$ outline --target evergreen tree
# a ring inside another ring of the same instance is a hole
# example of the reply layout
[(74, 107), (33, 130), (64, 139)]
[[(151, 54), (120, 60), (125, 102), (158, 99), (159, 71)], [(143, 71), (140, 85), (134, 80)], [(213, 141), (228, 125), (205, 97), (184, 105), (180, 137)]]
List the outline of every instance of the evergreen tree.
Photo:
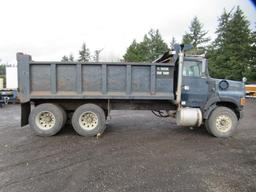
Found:
[(74, 61), (74, 57), (72, 53), (69, 55), (69, 56), (68, 60), (72, 62)]
[(184, 34), (183, 37), (182, 43), (185, 44), (192, 44), (194, 49), (197, 49), (205, 43), (209, 42), (210, 40), (210, 38), (206, 36), (208, 32), (203, 30), (203, 25), (199, 20), (197, 17), (194, 17), (192, 21), (190, 26), (189, 27), (189, 32), (185, 32), (185, 36)]
[(209, 66), (209, 70), (210, 74), (214, 77), (221, 78), (225, 78), (225, 74), (229, 69), (226, 62), (224, 62), (228, 59), (228, 55), (223, 54), (224, 49), (225, 51), (225, 45), (224, 47), (227, 37), (229, 24), (232, 17), (232, 10), (228, 13), (224, 8), (224, 11), (222, 15), (218, 18), (218, 26), (216, 31), (217, 37), (213, 43), (209, 46), (207, 55), (209, 59), (208, 58)]
[(133, 40), (132, 44), (129, 46), (124, 56), (123, 56), (125, 61), (130, 62), (139, 62), (146, 61), (146, 57), (145, 50), (142, 49), (142, 45), (136, 42), (136, 40)]
[(151, 29), (144, 37), (143, 41), (139, 43), (135, 42), (137, 41), (135, 39), (130, 46), (128, 48), (124, 56), (123, 56), (125, 61), (132, 62), (151, 62), (157, 58), (164, 52), (168, 50), (168, 46), (167, 45), (163, 40), (159, 32), (159, 30), (155, 30)]
[(73, 62), (74, 61), (74, 57), (72, 53), (68, 56), (64, 55), (61, 60), (63, 62), (69, 62), (69, 61)]
[(6, 71), (6, 66), (2, 64), (0, 64), (0, 75), (5, 75)]
[(219, 25), (217, 31), (216, 30), (217, 37), (213, 44), (213, 48), (209, 52), (209, 61), (210, 71), (214, 77), (223, 78), (238, 80), (241, 80), (244, 75), (248, 74), (250, 56), (249, 52), (250, 48), (251, 34), (249, 27), (249, 23), (241, 9), (237, 7), (233, 14), (231, 10), (228, 14), (225, 10), (223, 14), (219, 20)]
[(69, 60), (68, 56), (64, 55), (61, 60), (63, 62), (68, 62)]
[(83, 43), (81, 50), (79, 52), (79, 57), (78, 61), (81, 62), (88, 62), (90, 59), (90, 52), (88, 48), (87, 48), (85, 43)]
[(6, 65), (2, 64), (0, 64), (0, 78), (2, 78), (4, 83), (4, 88), (6, 84)]
[(232, 10), (228, 12), (224, 9), (224, 11), (220, 18), (218, 19), (219, 23), (217, 28), (216, 33), (218, 35), (214, 42), (214, 46), (219, 49), (224, 48), (223, 46), (225, 41), (228, 37), (228, 28), (230, 27), (229, 24), (232, 17), (232, 13), (233, 9)]
[(250, 59), (249, 66), (247, 72), (245, 76), (247, 77), (248, 81), (255, 82), (256, 82), (256, 31), (253, 31), (251, 34), (251, 43), (250, 45), (251, 47), (249, 51), (250, 57), (249, 61)]

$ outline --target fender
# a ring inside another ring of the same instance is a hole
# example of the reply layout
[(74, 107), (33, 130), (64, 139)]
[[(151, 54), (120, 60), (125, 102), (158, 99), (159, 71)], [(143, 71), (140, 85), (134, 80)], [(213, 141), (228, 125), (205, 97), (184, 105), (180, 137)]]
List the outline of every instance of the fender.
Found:
[(213, 96), (215, 97), (210, 97), (210, 99), (208, 99), (207, 103), (204, 105), (203, 110), (206, 111), (211, 107), (209, 106), (213, 106), (211, 105), (215, 104), (220, 101), (220, 98), (217, 96)]
[(240, 107), (240, 99), (236, 100), (235, 98), (231, 97), (223, 97), (223, 95), (220, 99), (220, 102), (228, 102), (234, 104), (236, 107), (237, 108), (239, 109)]
[[(207, 102), (204, 107), (203, 113), (203, 117), (204, 119), (208, 119), (209, 116), (213, 110), (217, 107), (217, 103), (219, 103), (224, 102), (229, 103), (234, 105), (238, 112), (241, 110), (239, 110), (240, 108), (239, 103), (236, 99), (229, 97), (221, 97), (221, 98), (217, 96), (210, 98)], [(239, 119), (241, 115), (239, 115), (238, 117)]]

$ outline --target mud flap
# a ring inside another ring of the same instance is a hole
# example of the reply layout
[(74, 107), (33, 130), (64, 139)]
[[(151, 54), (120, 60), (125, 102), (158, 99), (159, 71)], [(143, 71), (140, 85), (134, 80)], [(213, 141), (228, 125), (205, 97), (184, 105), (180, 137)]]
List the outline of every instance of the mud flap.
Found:
[(27, 103), (21, 103), (21, 126), (24, 126), (28, 124), (29, 122), (29, 117), (31, 109), (31, 105), (30, 102), (25, 102)]

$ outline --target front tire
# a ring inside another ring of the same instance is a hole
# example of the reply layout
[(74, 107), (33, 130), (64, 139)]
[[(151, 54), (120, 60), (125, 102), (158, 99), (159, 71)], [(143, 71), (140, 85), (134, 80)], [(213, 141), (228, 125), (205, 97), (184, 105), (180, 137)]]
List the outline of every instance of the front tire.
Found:
[(35, 107), (30, 114), (29, 119), (29, 124), (31, 128), (35, 131), (36, 135), (43, 136), (50, 136), (54, 135), (60, 131), (61, 129), (65, 124), (66, 120), (66, 116), (65, 112), (61, 107), (54, 104), (48, 103), (44, 103), (46, 104), (41, 104)]
[(72, 117), (72, 123), (73, 127), (78, 134), (82, 136), (94, 136), (98, 134), (102, 134), (104, 131), (106, 127), (105, 120), (106, 119), (105, 114), (102, 108), (94, 104), (84, 104), (76, 109)]
[(226, 107), (217, 107), (211, 114), (209, 118), (209, 119), (206, 120), (206, 128), (209, 133), (216, 137), (220, 137), (225, 138), (223, 137), (228, 137), (232, 136), (237, 127), (238, 123), (238, 119), (235, 113), (230, 109)]

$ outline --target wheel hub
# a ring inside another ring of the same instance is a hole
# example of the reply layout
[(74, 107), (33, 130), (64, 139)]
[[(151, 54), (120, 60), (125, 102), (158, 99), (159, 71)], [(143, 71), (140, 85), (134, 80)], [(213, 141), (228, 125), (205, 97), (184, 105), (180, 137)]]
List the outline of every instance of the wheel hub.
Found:
[(35, 121), (37, 126), (41, 129), (46, 130), (53, 128), (56, 122), (56, 119), (53, 113), (48, 111), (42, 111), (44, 112), (40, 112), (36, 117), (36, 121)]
[(83, 112), (79, 118), (79, 124), (81, 127), (82, 128), (86, 130), (91, 130), (97, 127), (98, 123), (98, 119), (97, 115), (93, 112), (84, 112), (84, 114)]
[(232, 120), (230, 119), (231, 118), (225, 115), (220, 115), (216, 120), (216, 126), (218, 130), (222, 132), (226, 132), (230, 130), (232, 127)]

